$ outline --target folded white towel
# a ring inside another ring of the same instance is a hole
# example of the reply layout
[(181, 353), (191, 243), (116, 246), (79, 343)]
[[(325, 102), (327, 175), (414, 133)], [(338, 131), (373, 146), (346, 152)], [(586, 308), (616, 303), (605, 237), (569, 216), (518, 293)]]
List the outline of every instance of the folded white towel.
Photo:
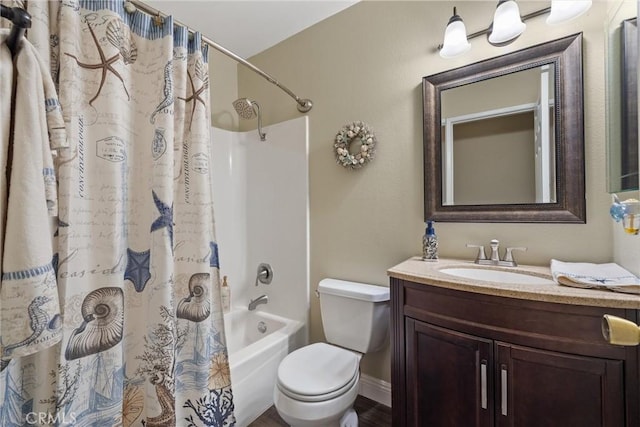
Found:
[[(42, 63), (33, 47), (27, 40), (23, 39), (19, 53), (14, 59), (16, 84), (14, 124), (14, 131), (7, 142), (5, 124), (3, 130), (2, 142), (11, 144), (13, 155), (8, 166), (10, 173), (7, 201), (1, 207), (6, 210), (6, 218), (2, 259), (2, 275), (0, 289), (0, 338), (2, 359), (8, 359), (28, 355), (49, 347), (60, 341), (62, 334), (62, 325), (56, 277), (53, 261), (53, 232), (50, 217), (56, 213), (57, 195), (52, 150), (64, 144), (64, 126), (57, 101), (50, 97), (53, 85), (47, 66)], [(1, 79), (5, 78), (4, 71), (13, 67), (11, 57), (7, 58), (4, 42), (7, 32), (0, 32), (0, 47), (4, 52), (0, 65)], [(0, 100), (11, 99), (11, 93), (0, 93)], [(1, 153), (6, 153), (6, 147), (2, 147)], [(6, 90), (3, 84), (0, 89)]]
[(606, 263), (602, 264), (565, 262), (552, 259), (550, 265), (552, 276), (559, 284), (569, 286), (584, 288), (606, 289), (614, 291), (627, 293), (640, 294), (640, 279), (622, 267), (615, 263)]

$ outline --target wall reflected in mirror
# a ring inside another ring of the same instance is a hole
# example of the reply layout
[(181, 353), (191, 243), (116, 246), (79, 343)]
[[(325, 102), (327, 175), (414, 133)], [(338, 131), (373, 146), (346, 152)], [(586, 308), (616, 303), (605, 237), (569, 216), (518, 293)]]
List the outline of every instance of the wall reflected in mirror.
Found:
[(441, 91), (442, 142), (442, 204), (446, 206), (457, 205), (485, 205), (556, 203), (555, 156), (555, 73), (553, 64), (546, 64), (465, 85)]
[(606, 68), (607, 82), (607, 128), (608, 138), (607, 145), (608, 167), (608, 188), (610, 193), (634, 190), (639, 189), (638, 160), (638, 116), (637, 101), (638, 97), (637, 84), (638, 50), (637, 15), (637, 1), (621, 0), (614, 3), (608, 15)]

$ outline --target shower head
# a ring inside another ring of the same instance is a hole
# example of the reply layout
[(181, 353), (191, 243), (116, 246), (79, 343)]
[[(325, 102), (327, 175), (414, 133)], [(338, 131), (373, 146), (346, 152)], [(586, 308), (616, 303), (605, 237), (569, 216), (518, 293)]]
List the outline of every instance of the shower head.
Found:
[(256, 118), (257, 114), (256, 113), (256, 108), (259, 112), (259, 107), (257, 103), (247, 98), (239, 98), (233, 102), (233, 106), (240, 117), (244, 119), (252, 119)]
[(239, 98), (232, 103), (236, 111), (241, 118), (247, 120), (251, 119), (258, 118), (258, 132), (261, 141), (266, 141), (266, 133), (263, 133), (261, 129), (261, 117), (260, 108), (258, 103), (247, 98)]

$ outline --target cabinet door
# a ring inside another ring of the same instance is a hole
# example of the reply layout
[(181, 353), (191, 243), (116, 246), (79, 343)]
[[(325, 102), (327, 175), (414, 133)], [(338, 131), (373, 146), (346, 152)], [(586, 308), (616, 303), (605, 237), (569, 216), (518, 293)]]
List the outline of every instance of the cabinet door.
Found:
[(497, 342), (496, 347), (495, 381), (496, 387), (496, 426), (535, 427), (579, 426), (584, 427), (618, 427), (624, 425), (623, 361), (578, 356), (540, 350)]
[(407, 424), (418, 427), (471, 427), (476, 426), (489, 427), (493, 424), (492, 371), (492, 355), (493, 341), (438, 327), (422, 322), (406, 318), (406, 368)]

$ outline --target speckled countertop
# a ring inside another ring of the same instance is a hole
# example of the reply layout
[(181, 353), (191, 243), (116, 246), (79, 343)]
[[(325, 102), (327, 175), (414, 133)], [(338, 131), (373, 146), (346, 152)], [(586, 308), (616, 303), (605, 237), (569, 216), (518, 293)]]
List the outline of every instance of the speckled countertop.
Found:
[(423, 262), (420, 257), (413, 257), (387, 270), (388, 275), (395, 278), (445, 288), (491, 295), (530, 300), (568, 304), (620, 308), (640, 309), (640, 295), (635, 295), (603, 290), (575, 288), (556, 284), (543, 283), (529, 284), (501, 283), (476, 280), (450, 275), (439, 271), (446, 268), (471, 268), (490, 269), (521, 273), (552, 280), (550, 267), (521, 265), (515, 268), (511, 267), (480, 266), (470, 261), (450, 259), (441, 259), (436, 262)]

